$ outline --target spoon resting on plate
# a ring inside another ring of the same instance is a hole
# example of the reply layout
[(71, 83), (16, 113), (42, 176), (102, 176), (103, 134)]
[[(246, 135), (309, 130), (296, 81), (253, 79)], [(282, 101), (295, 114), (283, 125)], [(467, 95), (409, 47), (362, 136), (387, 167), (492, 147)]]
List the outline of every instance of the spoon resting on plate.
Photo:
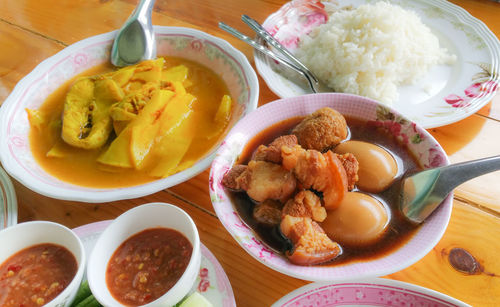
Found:
[(473, 178), (495, 171), (500, 170), (500, 155), (486, 158), (459, 163), (426, 170), (410, 175), (403, 179), (401, 188), (400, 201), (400, 208), (403, 215), (413, 222), (420, 223), (426, 219), (439, 205), (455, 187)]
[(135, 64), (142, 60), (153, 59), (156, 57), (156, 46), (155, 35), (153, 29), (151, 17), (155, 0), (141, 0), (138, 5), (122, 27), (118, 32), (113, 44), (111, 52), (111, 60), (112, 64), (118, 67), (122, 67)]

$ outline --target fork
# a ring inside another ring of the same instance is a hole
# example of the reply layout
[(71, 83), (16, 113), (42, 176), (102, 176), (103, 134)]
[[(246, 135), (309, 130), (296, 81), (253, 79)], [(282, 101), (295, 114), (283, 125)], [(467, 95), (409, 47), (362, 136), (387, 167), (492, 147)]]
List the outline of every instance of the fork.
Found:
[(307, 81), (309, 86), (314, 93), (319, 93), (319, 81), (315, 75), (293, 55), (266, 30), (255, 20), (246, 15), (242, 15), (242, 19), (251, 29), (255, 31), (258, 36), (275, 48), (281, 55), (274, 52), (270, 49), (259, 43), (223, 22), (219, 22), (219, 27), (239, 39), (248, 44), (258, 51), (268, 56), (287, 67), (292, 69), (302, 75)]

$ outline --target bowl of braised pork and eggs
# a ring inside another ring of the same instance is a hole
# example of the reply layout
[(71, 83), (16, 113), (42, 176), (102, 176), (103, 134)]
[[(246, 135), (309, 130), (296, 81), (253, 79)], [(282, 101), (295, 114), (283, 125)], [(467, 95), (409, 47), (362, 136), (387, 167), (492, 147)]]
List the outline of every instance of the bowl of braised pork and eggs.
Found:
[(0, 110), (0, 160), (9, 174), (35, 192), (55, 198), (88, 202), (102, 202), (137, 197), (153, 193), (189, 179), (209, 167), (218, 146), (226, 133), (242, 116), (256, 108), (259, 88), (256, 75), (245, 56), (225, 41), (194, 29), (158, 26), (154, 28), (157, 38), (157, 58), (119, 69), (110, 64), (109, 55), (115, 32), (95, 36), (73, 44), (43, 62), (19, 82)]
[(222, 223), (243, 248), (259, 261), (280, 272), (305, 280), (343, 280), (390, 274), (414, 263), (430, 251), (443, 235), (451, 214), (451, 197), (447, 198), (436, 212), (420, 225), (415, 225), (406, 220), (398, 210), (399, 184), (404, 174), (449, 163), (444, 151), (429, 133), (397, 113), (367, 98), (348, 94), (326, 93), (286, 98), (266, 104), (243, 118), (227, 135), (212, 164), (210, 176), (210, 193), (214, 208)]

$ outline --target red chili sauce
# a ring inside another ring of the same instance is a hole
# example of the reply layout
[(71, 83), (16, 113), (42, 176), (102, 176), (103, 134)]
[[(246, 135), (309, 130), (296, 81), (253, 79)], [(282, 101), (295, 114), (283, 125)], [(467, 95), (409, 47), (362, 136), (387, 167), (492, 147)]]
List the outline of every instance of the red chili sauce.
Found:
[(13, 306), (18, 307), (41, 306), (46, 304), (52, 300), (58, 295), (67, 287), (74, 277), (77, 271), (77, 262), (74, 256), (69, 250), (62, 246), (50, 243), (44, 243), (29, 247), (18, 252), (6, 260), (0, 267), (0, 306), (7, 307)]
[(113, 297), (124, 305), (137, 306), (148, 303), (157, 299), (173, 287), (183, 274), (190, 260), (193, 248), (189, 240), (182, 234), (175, 230), (166, 228), (151, 228), (133, 235), (120, 245), (111, 258), (108, 264), (106, 274), (106, 283)]

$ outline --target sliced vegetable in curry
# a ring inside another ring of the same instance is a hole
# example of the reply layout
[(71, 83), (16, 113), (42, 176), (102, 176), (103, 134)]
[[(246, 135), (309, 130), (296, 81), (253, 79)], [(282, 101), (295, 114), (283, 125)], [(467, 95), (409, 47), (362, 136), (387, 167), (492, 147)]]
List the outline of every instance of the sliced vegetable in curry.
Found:
[(31, 147), (37, 161), (50, 173), (62, 180), (84, 186), (107, 187), (130, 186), (169, 176), (190, 167), (210, 150), (222, 136), (231, 119), (234, 103), (223, 80), (207, 67), (184, 59), (162, 57), (113, 71), (104, 66), (78, 76), (52, 94), (38, 110), (27, 110), (31, 128), (30, 137)]

